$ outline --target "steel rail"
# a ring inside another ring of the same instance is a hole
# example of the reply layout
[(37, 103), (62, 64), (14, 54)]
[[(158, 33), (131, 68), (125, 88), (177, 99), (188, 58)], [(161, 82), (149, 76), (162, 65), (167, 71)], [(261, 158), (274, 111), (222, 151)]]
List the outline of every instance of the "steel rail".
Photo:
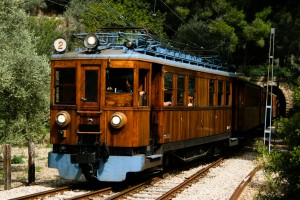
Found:
[(75, 200), (79, 199), (83, 200), (84, 199), (91, 199), (91, 197), (99, 197), (101, 195), (107, 194), (112, 192), (112, 188), (110, 187), (106, 188), (105, 188), (98, 190), (90, 192), (80, 195), (69, 198), (64, 199), (67, 200), (73, 200), (77, 199)]
[(12, 200), (31, 200), (39, 198), (42, 198), (48, 196), (54, 196), (58, 194), (63, 193), (72, 189), (72, 188), (68, 186), (63, 186), (65, 187), (62, 187), (54, 189), (41, 192), (36, 193), (23, 196), (11, 199)]
[(255, 167), (243, 180), (235, 190), (233, 194), (232, 195), (229, 200), (237, 200), (245, 188), (254, 176), (258, 170), (259, 171), (262, 168), (260, 167)]
[(170, 199), (175, 196), (175, 194), (182, 190), (186, 187), (190, 185), (196, 180), (210, 169), (218, 164), (222, 161), (223, 161), (223, 158), (219, 158), (219, 159), (210, 164), (206, 167), (200, 170), (196, 173), (187, 179), (185, 181), (174, 188), (170, 190), (166, 193), (158, 198), (157, 199), (157, 200), (161, 200)]
[(153, 184), (160, 180), (159, 178), (154, 178), (151, 180), (149, 180), (140, 184), (137, 185), (129, 188), (119, 193), (108, 198), (106, 198), (106, 200), (123, 199), (123, 197), (124, 197), (132, 193), (134, 193), (134, 192), (143, 188), (147, 185)]

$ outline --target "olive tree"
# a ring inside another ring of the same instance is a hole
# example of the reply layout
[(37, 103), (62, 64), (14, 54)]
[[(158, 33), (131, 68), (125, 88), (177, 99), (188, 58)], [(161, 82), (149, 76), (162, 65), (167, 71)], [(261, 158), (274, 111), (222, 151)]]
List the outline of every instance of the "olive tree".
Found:
[(43, 138), (45, 133), (45, 126), (48, 121), (49, 107), (49, 69), (49, 64), (46, 57), (38, 55), (35, 46), (35, 40), (28, 27), (28, 17), (23, 9), (21, 9), (22, 1), (18, 0), (2, 0), (0, 3), (0, 66), (0, 143), (7, 142), (19, 144), (32, 137), (39, 138)]

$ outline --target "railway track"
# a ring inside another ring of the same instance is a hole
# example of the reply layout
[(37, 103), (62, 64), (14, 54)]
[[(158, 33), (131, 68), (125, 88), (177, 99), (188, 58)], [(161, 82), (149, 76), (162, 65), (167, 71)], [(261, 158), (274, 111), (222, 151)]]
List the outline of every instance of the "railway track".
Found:
[(247, 185), (251, 180), (254, 176), (259, 169), (260, 171), (260, 167), (256, 167), (247, 175), (249, 176), (246, 176), (235, 190), (231, 197), (230, 196), (230, 200), (238, 200), (239, 197), (244, 190)]
[(192, 184), (204, 175), (208, 170), (222, 162), (223, 158), (220, 158), (202, 169), (193, 175), (182, 182), (179, 181), (172, 184), (165, 184), (164, 182), (157, 179), (146, 182), (134, 187), (119, 193), (108, 198), (109, 200), (122, 199), (127, 199), (125, 198), (134, 199), (156, 199), (161, 200), (166, 199), (170, 199), (185, 188)]
[[(179, 174), (173, 171), (169, 174), (173, 174), (171, 175), (167, 174), (156, 176), (150, 180), (145, 181), (134, 186), (126, 189), (118, 189), (110, 187), (103, 188), (99, 190), (91, 191), (84, 191), (84, 194), (76, 195), (76, 193), (72, 194), (73, 197), (68, 198), (64, 197), (63, 199), (69, 200), (78, 199), (105, 199), (109, 200), (116, 199), (156, 199), (161, 200), (166, 199), (170, 199), (174, 198), (178, 195), (179, 200), (182, 191), (189, 190), (195, 183), (199, 182), (199, 179), (206, 178), (206, 173), (211, 173), (210, 169), (214, 168), (212, 171), (213, 171), (219, 168), (215, 168), (218, 165), (222, 166), (221, 163), (222, 161), (227, 162), (221, 158), (209, 164), (201, 165), (196, 168), (196, 169), (180, 171)], [(63, 187), (60, 188), (21, 197), (14, 199), (42, 199), (46, 197), (52, 197), (52, 199), (62, 199), (59, 195), (74, 189), (70, 187)], [(243, 179), (243, 180), (230, 197), (230, 193), (227, 197), (231, 200), (235, 200), (238, 199), (240, 195), (255, 174), (260, 168), (255, 168), (244, 178), (240, 178), (240, 180)], [(190, 170), (192, 172), (185, 173)], [(82, 189), (85, 190), (90, 190), (88, 189)]]
[(66, 187), (55, 188), (55, 189), (45, 191), (32, 194), (11, 199), (12, 200), (26, 200), (41, 199), (45, 197), (49, 197), (56, 196), (56, 195), (64, 193), (68, 191), (72, 190), (72, 188), (68, 186), (64, 186)]

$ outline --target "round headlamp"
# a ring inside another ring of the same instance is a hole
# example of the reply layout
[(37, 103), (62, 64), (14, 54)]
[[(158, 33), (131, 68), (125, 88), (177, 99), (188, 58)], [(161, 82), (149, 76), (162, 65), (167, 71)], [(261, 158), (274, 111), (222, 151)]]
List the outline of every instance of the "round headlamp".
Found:
[(68, 125), (70, 123), (71, 119), (70, 114), (68, 112), (64, 111), (61, 111), (57, 113), (56, 116), (56, 121), (57, 125), (61, 126), (59, 127), (64, 127)]
[(117, 113), (112, 114), (110, 118), (110, 123), (111, 127), (112, 127), (116, 129), (117, 129), (121, 128), (126, 125), (127, 121), (127, 118), (125, 114), (120, 112), (115, 112)]
[(84, 42), (84, 46), (89, 49), (93, 49), (97, 47), (99, 43), (99, 41), (96, 35), (94, 34), (89, 34), (85, 37)]

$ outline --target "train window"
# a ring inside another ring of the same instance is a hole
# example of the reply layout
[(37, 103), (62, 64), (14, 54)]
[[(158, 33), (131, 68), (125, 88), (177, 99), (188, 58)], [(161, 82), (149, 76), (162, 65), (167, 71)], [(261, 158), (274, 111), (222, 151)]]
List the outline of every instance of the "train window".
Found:
[(185, 86), (185, 76), (183, 75), (178, 75), (177, 84), (177, 105), (179, 106), (183, 106), (184, 102), (184, 98)]
[(86, 102), (97, 102), (98, 98), (98, 71), (96, 70), (86, 70), (85, 73), (85, 94)]
[(132, 93), (133, 91), (133, 69), (125, 68), (108, 68), (106, 72), (106, 86), (107, 92), (122, 93)]
[(55, 103), (58, 104), (75, 104), (76, 102), (76, 87), (75, 83), (76, 79), (76, 75), (75, 68), (56, 68), (55, 71), (55, 98)]
[(171, 106), (173, 102), (173, 74), (167, 73), (166, 73), (164, 77), (164, 106)]
[(218, 104), (219, 106), (223, 105), (223, 81), (218, 81)]
[(140, 69), (139, 72), (139, 81), (138, 90), (139, 94), (138, 104), (140, 106), (147, 106), (147, 97), (148, 93), (147, 82), (149, 71), (148, 69)]
[(215, 81), (214, 80), (210, 80), (209, 85), (209, 105), (212, 106), (214, 105), (214, 100), (215, 86)]
[(193, 77), (189, 77), (188, 86), (188, 106), (194, 106), (195, 100), (195, 91), (196, 93), (195, 87), (196, 89), (195, 84), (195, 78)]
[(230, 84), (229, 82), (226, 82), (226, 92), (225, 105), (230, 105), (230, 99), (231, 95)]

